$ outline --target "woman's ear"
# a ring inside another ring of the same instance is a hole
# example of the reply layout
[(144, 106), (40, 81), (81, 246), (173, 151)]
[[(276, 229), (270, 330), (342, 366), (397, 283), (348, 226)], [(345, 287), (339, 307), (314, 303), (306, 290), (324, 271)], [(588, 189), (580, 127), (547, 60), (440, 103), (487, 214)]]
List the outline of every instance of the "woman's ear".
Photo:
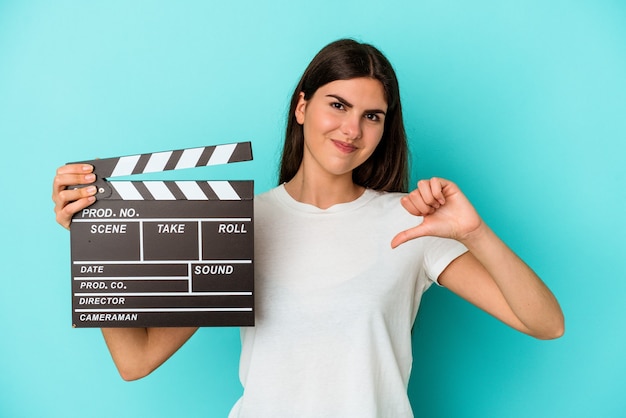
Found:
[(296, 120), (298, 124), (303, 125), (304, 123), (304, 116), (305, 112), (306, 104), (307, 103), (304, 97), (304, 93), (300, 91), (298, 102), (295, 109), (295, 114)]

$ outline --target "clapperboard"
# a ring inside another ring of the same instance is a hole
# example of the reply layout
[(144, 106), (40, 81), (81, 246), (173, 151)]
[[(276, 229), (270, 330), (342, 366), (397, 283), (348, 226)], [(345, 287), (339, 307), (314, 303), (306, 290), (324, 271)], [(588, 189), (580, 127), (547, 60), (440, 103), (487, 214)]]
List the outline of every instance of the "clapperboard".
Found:
[(109, 181), (109, 178), (253, 160), (250, 142), (236, 143), (87, 161), (83, 162), (93, 165), (98, 190), (96, 202), (73, 216), (71, 228), (72, 318), (74, 327), (220, 326), (254, 326), (253, 213), (253, 181)]

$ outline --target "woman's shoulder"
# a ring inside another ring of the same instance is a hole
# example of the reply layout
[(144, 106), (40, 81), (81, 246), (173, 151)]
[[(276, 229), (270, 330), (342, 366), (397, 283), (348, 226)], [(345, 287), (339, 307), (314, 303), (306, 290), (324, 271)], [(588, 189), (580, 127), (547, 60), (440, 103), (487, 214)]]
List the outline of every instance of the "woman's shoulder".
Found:
[(270, 213), (276, 212), (278, 208), (282, 207), (281, 200), (282, 202), (281, 193), (281, 186), (277, 186), (258, 194), (254, 196), (254, 207), (255, 215), (261, 214), (266, 215)]
[(259, 203), (263, 204), (267, 204), (276, 201), (278, 197), (279, 192), (283, 185), (280, 185), (255, 195), (254, 197), (255, 205)]

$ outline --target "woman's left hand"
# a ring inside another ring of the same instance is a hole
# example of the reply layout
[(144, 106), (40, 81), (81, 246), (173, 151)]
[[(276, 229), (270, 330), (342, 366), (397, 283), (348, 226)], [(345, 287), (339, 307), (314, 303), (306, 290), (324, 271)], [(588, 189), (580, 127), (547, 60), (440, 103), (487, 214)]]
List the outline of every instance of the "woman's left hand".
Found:
[(411, 214), (424, 217), (423, 222), (417, 226), (401, 232), (394, 237), (391, 244), (394, 248), (410, 240), (424, 236), (435, 236), (455, 239), (461, 241), (467, 239), (482, 226), (483, 222), (473, 206), (454, 182), (439, 178), (432, 178), (428, 180), (422, 180), (418, 182), (418, 187), (406, 196), (401, 199), (402, 206)]

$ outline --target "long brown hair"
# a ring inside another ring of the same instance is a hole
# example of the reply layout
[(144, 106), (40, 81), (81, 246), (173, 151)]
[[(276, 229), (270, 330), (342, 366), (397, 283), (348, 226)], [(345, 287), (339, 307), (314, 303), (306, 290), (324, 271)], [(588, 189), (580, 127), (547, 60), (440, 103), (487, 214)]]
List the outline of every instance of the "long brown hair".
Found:
[(296, 121), (295, 112), (301, 91), (305, 100), (309, 100), (320, 87), (332, 81), (366, 77), (375, 79), (382, 83), (388, 108), (385, 117), (385, 124), (382, 139), (373, 154), (361, 165), (353, 170), (353, 180), (355, 184), (382, 191), (399, 191), (406, 192), (408, 188), (408, 149), (402, 114), (398, 82), (395, 72), (387, 58), (374, 46), (349, 39), (342, 39), (331, 43), (318, 52), (306, 69), (292, 95), (280, 168), (279, 184), (289, 181), (295, 176), (302, 162), (304, 145), (303, 127)]

